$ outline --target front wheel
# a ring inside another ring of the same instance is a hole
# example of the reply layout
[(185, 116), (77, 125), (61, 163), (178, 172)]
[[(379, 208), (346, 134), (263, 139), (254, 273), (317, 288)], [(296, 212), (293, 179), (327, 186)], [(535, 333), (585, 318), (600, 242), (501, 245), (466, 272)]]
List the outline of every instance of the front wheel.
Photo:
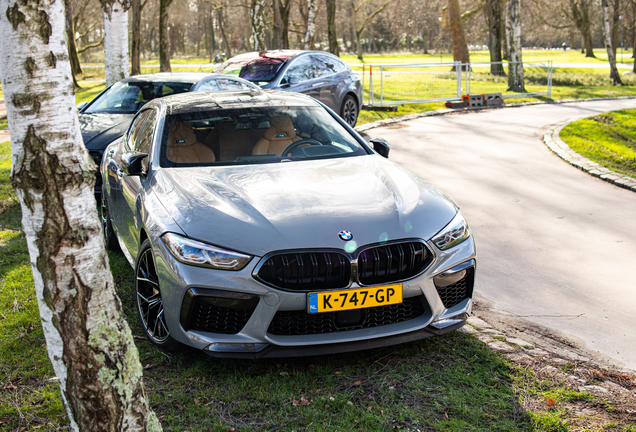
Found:
[(107, 200), (104, 192), (102, 192), (100, 212), (100, 217), (103, 231), (102, 231), (105, 244), (107, 250), (112, 250), (114, 251), (119, 249), (119, 244), (113, 229), (112, 222), (110, 218)]
[(348, 124), (352, 127), (356, 126), (358, 115), (358, 105), (355, 99), (352, 95), (347, 95), (344, 99), (342, 105), (340, 113), (341, 118)]
[(170, 334), (166, 321), (163, 302), (151, 246), (150, 241), (146, 239), (141, 246), (136, 265), (135, 286), (137, 308), (141, 322), (142, 328), (150, 342), (162, 349), (167, 351), (171, 351), (177, 348), (179, 344)]

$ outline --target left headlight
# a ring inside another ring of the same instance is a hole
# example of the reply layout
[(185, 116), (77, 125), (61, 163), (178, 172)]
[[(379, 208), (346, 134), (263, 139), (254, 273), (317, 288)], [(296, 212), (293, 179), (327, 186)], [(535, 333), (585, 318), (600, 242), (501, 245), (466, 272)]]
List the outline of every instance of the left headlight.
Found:
[(239, 270), (243, 268), (248, 264), (252, 257), (251, 256), (220, 248), (184, 237), (173, 233), (166, 233), (161, 238), (174, 257), (181, 262), (187, 264), (223, 270)]
[(467, 223), (459, 211), (449, 224), (445, 227), (432, 238), (432, 242), (441, 250), (445, 250), (455, 246), (467, 239), (470, 235), (470, 231)]

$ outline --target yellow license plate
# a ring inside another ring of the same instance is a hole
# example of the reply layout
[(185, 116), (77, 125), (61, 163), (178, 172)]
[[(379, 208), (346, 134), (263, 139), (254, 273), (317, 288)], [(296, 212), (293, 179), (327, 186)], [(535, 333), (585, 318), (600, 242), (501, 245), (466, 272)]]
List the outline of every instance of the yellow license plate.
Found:
[(402, 283), (383, 286), (352, 289), (345, 290), (313, 293), (308, 293), (308, 313), (317, 313), (357, 309), (367, 308), (402, 303), (403, 299)]

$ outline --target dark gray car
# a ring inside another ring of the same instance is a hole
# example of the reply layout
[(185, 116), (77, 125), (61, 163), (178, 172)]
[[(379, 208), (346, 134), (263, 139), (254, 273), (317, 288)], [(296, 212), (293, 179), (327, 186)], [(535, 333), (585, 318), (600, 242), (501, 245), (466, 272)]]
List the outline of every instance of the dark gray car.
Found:
[(308, 96), (277, 91), (190, 93), (153, 100), (135, 117), (126, 135), (107, 148), (100, 170), (104, 181), (102, 220), (107, 247), (120, 247), (134, 270), (137, 307), (145, 335), (153, 344), (169, 350), (182, 343), (219, 357), (279, 357), (344, 352), (390, 345), (441, 334), (462, 327), (471, 310), (476, 262), (475, 247), (468, 226), (455, 204), (432, 185), (388, 160), (388, 144), (372, 139), (373, 149), (336, 114)]
[(252, 52), (232, 57), (216, 69), (215, 72), (237, 76), (258, 85), (264, 89), (275, 89), (306, 94), (320, 101), (339, 115), (351, 126), (355, 126), (362, 101), (362, 88), (359, 75), (355, 72), (340, 59), (332, 54), (320, 51), (280, 50), (260, 52)]
[[(112, 142), (123, 135), (128, 128), (134, 116), (148, 101), (160, 97), (193, 91), (223, 91), (257, 89), (258, 87), (242, 79), (218, 74), (197, 72), (179, 72), (175, 73), (160, 73), (131, 76), (120, 81), (107, 88), (89, 102), (78, 105), (80, 126), (84, 143), (91, 157), (99, 167), (104, 149)], [(96, 193), (101, 192), (101, 180), (99, 176), (96, 185)]]

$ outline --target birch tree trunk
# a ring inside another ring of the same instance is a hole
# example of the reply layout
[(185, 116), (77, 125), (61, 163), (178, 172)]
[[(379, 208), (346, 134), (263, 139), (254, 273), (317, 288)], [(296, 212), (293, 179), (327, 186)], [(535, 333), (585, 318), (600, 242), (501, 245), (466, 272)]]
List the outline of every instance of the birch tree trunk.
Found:
[(508, 91), (525, 92), (524, 81), (524, 73), (522, 59), (521, 28), (521, 9), (520, 0), (509, 0), (506, 27), (506, 31), (508, 43), (509, 56)]
[(308, 13), (307, 28), (305, 36), (304, 45), (304, 50), (314, 49), (315, 22), (315, 13), (317, 0), (308, 0)]
[(602, 0), (601, 3), (603, 15), (604, 30), (604, 34), (606, 49), (610, 66), (610, 78), (612, 81), (613, 85), (622, 84), (622, 82), (616, 66), (616, 58), (613, 51), (612, 46), (611, 35), (610, 16), (608, 0)]
[(254, 51), (267, 51), (266, 42), (266, 35), (265, 12), (265, 0), (251, 0), (250, 17), (252, 30), (252, 34), (254, 41)]
[(161, 427), (146, 399), (138, 353), (121, 310), (104, 245), (93, 192), (95, 167), (82, 143), (64, 34), (65, 19), (62, 0), (0, 0), (0, 37), (4, 46), (0, 53), (0, 70), (12, 141), (12, 159), (11, 180), (21, 204), (23, 229), (26, 236), (40, 316), (50, 359), (57, 377), (71, 426), (74, 431), (160, 431)]
[(104, 13), (104, 42), (105, 52), (104, 56), (105, 68), (106, 86), (109, 86), (120, 80), (129, 76), (129, 56), (128, 33), (128, 10), (130, 6), (130, 0), (100, 0)]

